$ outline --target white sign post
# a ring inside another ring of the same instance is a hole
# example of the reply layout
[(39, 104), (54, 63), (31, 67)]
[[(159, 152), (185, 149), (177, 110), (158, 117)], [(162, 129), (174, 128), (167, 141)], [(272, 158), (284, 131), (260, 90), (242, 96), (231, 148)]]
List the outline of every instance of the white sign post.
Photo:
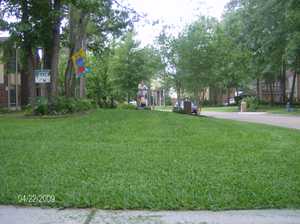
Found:
[(45, 70), (36, 70), (34, 71), (35, 77), (35, 83), (40, 84), (46, 83), (50, 83), (51, 81), (50, 74), (50, 70), (49, 70), (43, 69)]

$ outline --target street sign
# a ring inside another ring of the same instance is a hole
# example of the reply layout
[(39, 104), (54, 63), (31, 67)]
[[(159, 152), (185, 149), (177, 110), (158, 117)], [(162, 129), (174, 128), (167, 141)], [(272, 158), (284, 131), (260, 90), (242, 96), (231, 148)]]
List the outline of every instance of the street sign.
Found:
[(50, 83), (51, 81), (50, 74), (50, 70), (42, 69), (44, 70), (36, 70), (34, 71), (35, 77), (35, 83), (39, 84), (44, 83)]

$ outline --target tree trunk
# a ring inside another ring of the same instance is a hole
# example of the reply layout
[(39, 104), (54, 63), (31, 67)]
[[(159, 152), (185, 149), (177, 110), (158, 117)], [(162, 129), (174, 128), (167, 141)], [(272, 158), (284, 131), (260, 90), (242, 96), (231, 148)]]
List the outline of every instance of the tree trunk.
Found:
[(260, 98), (260, 93), (261, 95), (260, 90), (260, 80), (261, 79), (257, 78), (256, 85), (256, 96), (258, 101), (262, 100)]
[(127, 93), (127, 102), (129, 105), (130, 101), (130, 93)]
[[(50, 71), (51, 67), (52, 51), (52, 47), (45, 47), (44, 50), (44, 61), (43, 59), (44, 65), (44, 69), (49, 69)], [(44, 85), (46, 85), (46, 96), (48, 97), (50, 96), (51, 88), (51, 84), (49, 83)]]
[(24, 68), (22, 68), (21, 73), (21, 106), (25, 106), (29, 104), (29, 81), (28, 70), (27, 70)]
[(295, 87), (297, 74), (296, 69), (293, 76), (293, 78), (292, 87), (289, 99), (290, 105), (293, 105), (294, 97)]
[(273, 105), (274, 103), (274, 95), (273, 86), (273, 82), (270, 82), (269, 87), (270, 85), (270, 104)]
[(230, 104), (230, 88), (228, 88), (227, 91), (227, 103), (229, 107)]
[(81, 77), (79, 81), (79, 98), (85, 98), (86, 94), (85, 79), (84, 77)]
[[(65, 71), (65, 90), (66, 96), (70, 97), (74, 97), (75, 95), (76, 84), (76, 80), (73, 62), (72, 57), (74, 54), (76, 52), (86, 44), (82, 42), (86, 41), (86, 29), (88, 21), (88, 20), (85, 13), (84, 12), (77, 9), (73, 6), (69, 5), (69, 17), (70, 39), (70, 50), (68, 62), (67, 67)], [(80, 83), (81, 83), (83, 88), (79, 88), (82, 90), (85, 89), (85, 84), (81, 79)], [(84, 96), (85, 95), (85, 91), (80, 91), (80, 96)]]
[[(24, 30), (24, 38), (23, 47), (25, 52), (25, 56), (27, 65), (28, 85), (29, 93), (29, 102), (33, 109), (35, 106), (35, 101), (36, 93), (35, 82), (34, 73), (35, 63), (34, 56), (32, 48), (32, 41), (30, 36), (30, 32), (26, 30), (25, 32)], [(23, 13), (22, 15), (22, 19), (21, 19), (24, 24), (29, 24), (29, 7), (28, 9), (29, 2), (28, 0), (24, 0), (23, 2), (22, 0), (21, 8)]]
[(73, 71), (73, 63), (71, 58), (74, 52), (74, 48), (70, 49), (69, 57), (67, 65), (65, 72), (65, 83), (64, 85), (65, 89), (65, 93), (66, 97), (71, 97), (73, 96), (72, 89), (72, 80), (74, 72)]
[(34, 55), (33, 55), (31, 47), (29, 48), (31, 49), (27, 49), (27, 61), (29, 80), (28, 84), (29, 92), (29, 100), (30, 104), (32, 107), (33, 108), (35, 107), (36, 93), (36, 87), (34, 73), (34, 69), (35, 65), (34, 60)]
[(177, 98), (178, 106), (180, 106), (181, 98), (181, 92), (180, 83), (177, 79), (176, 84), (176, 88)]
[(281, 82), (282, 99), (282, 103), (285, 104), (286, 102), (286, 62), (284, 58), (282, 62), (282, 67)]
[(114, 98), (115, 97), (111, 96), (110, 101), (110, 107), (113, 108), (114, 108)]
[(50, 94), (52, 98), (53, 97), (57, 96), (58, 92), (58, 87), (57, 89), (58, 81), (58, 66), (59, 60), (60, 40), (60, 28), (61, 20), (60, 11), (61, 7), (60, 0), (54, 0), (54, 13), (56, 13), (57, 14), (53, 22), (52, 33), (52, 47), (51, 66), (51, 90)]

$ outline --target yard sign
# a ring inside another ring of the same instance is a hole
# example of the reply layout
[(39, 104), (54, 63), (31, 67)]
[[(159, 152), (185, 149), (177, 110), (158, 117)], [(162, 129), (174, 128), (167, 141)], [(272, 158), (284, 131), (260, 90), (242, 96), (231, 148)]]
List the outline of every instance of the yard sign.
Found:
[(35, 83), (40, 84), (45, 83), (49, 83), (51, 82), (50, 71), (51, 70), (46, 69), (42, 69), (40, 70), (34, 70), (35, 78)]

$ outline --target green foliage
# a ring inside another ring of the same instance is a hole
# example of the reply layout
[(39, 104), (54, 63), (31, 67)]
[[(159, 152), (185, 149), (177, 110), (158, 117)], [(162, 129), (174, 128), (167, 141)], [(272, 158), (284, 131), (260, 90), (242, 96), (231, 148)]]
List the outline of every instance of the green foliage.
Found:
[(211, 18), (201, 17), (195, 22), (187, 26), (183, 32), (176, 38), (168, 33), (168, 29), (164, 29), (158, 39), (160, 50), (167, 72), (173, 76), (173, 86), (176, 90), (178, 96), (182, 98), (182, 93), (188, 96), (193, 95), (193, 98), (202, 100), (200, 96), (204, 88), (209, 87), (213, 89), (222, 89), (226, 90), (234, 88), (241, 90), (246, 90), (248, 86), (254, 79), (265, 80), (267, 84), (271, 86), (276, 81), (281, 80), (281, 83), (285, 81), (284, 76), (287, 69), (295, 70), (300, 72), (300, 37), (299, 32), (300, 22), (300, 2), (295, 0), (289, 0), (285, 1), (277, 0), (233, 0), (228, 3), (222, 22), (218, 22)]
[(263, 1), (257, 0), (232, 0), (228, 6), (227, 12), (225, 16), (225, 20), (231, 17), (236, 17), (234, 24), (235, 23), (239, 24), (240, 33), (236, 33), (236, 38), (241, 45), (252, 54), (248, 63), (251, 76), (259, 79), (263, 79), (267, 81), (268, 85), (272, 85), (277, 80), (285, 81), (284, 77), (286, 69), (300, 71), (300, 65), (299, 60), (300, 56), (299, 33), (300, 2), (296, 0), (288, 0), (284, 1), (280, 0), (267, 0)]
[(5, 114), (10, 112), (8, 108), (4, 107), (0, 107), (0, 114)]
[[(69, 114), (77, 112), (82, 112), (90, 110), (94, 108), (96, 108), (95, 107), (90, 100), (82, 99), (78, 99), (62, 97), (57, 97), (53, 98), (49, 103), (47, 98), (42, 97), (38, 99), (34, 109), (33, 114), (38, 115), (58, 115)], [(26, 112), (28, 113), (32, 112), (30, 110)]]
[[(119, 37), (126, 32), (132, 29), (133, 23), (139, 19), (139, 15), (133, 10), (124, 6), (113, 0), (94, 1), (96, 0), (55, 0), (51, 1), (43, 0), (36, 1), (24, 0), (17, 1), (13, 0), (0, 0), (0, 6), (1, 10), (0, 27), (1, 31), (9, 31), (10, 35), (10, 41), (20, 47), (20, 53), (22, 56), (20, 62), (22, 71), (28, 78), (29, 97), (31, 105), (35, 103), (34, 84), (31, 78), (33, 75), (33, 70), (39, 68), (40, 62), (35, 55), (38, 48), (43, 48), (44, 52), (43, 56), (44, 64), (44, 68), (51, 69), (51, 82), (49, 95), (53, 96), (62, 95), (75, 96), (76, 83), (74, 80), (73, 64), (71, 62), (71, 57), (75, 51), (82, 47), (99, 54), (105, 50), (111, 37), (115, 38)], [(44, 106), (40, 101), (38, 111), (44, 112)], [(64, 52), (59, 55), (60, 47), (63, 47)], [(65, 25), (60, 25), (63, 20)]]
[(88, 77), (88, 81), (87, 85), (89, 98), (94, 99), (100, 107), (115, 107), (115, 100), (120, 101), (135, 99), (137, 91), (138, 85), (142, 80), (149, 83), (150, 79), (162, 68), (159, 57), (153, 48), (148, 47), (140, 48), (138, 43), (133, 39), (133, 33), (128, 33), (125, 39), (117, 44), (112, 43), (101, 55), (97, 54), (90, 57), (92, 70), (92, 74)]
[(184, 114), (185, 113), (183, 109), (180, 107), (173, 107), (173, 110), (172, 111), (176, 113)]
[(157, 54), (153, 48), (147, 48), (149, 47), (141, 48), (139, 47), (139, 43), (134, 40), (134, 33), (128, 33), (123, 41), (116, 46), (111, 62), (109, 70), (112, 78), (115, 89), (119, 97), (127, 100), (128, 101), (136, 96), (138, 85), (142, 80), (149, 82), (151, 78), (159, 72), (162, 68), (160, 60), (160, 56)]
[(48, 114), (48, 99), (43, 97), (39, 97), (41, 98), (38, 98), (34, 109), (34, 114), (39, 115), (44, 115)]
[(87, 85), (88, 97), (94, 100), (99, 107), (106, 108), (112, 108), (116, 106), (114, 101), (117, 97), (117, 91), (113, 84), (111, 75), (109, 71), (110, 67), (110, 62), (112, 58), (112, 53), (110, 49), (107, 49), (101, 56), (99, 55), (90, 57), (90, 61), (92, 72), (87, 78)]
[(157, 53), (153, 48), (148, 47), (140, 48), (138, 43), (134, 39), (133, 34), (131, 33), (126, 35), (125, 39), (117, 44), (112, 43), (108, 49), (100, 55), (97, 54), (90, 57), (92, 73), (88, 78), (88, 82), (87, 84), (89, 97), (95, 100), (100, 107), (115, 107), (115, 100), (122, 102), (124, 100), (128, 101), (135, 98), (136, 96), (138, 85), (142, 80), (149, 82), (152, 77), (159, 72), (162, 68), (159, 55)]
[(166, 96), (165, 98), (165, 102), (166, 106), (172, 106), (173, 102), (172, 103), (172, 98), (170, 96)]
[(136, 106), (131, 104), (125, 103), (120, 103), (122, 104), (118, 104), (118, 108), (120, 109), (131, 110), (135, 110), (138, 108)]
[(256, 97), (244, 97), (242, 101), (246, 102), (247, 107), (247, 111), (251, 112), (255, 112), (259, 107), (259, 102)]
[(249, 60), (249, 52), (236, 42), (235, 36), (239, 34), (241, 28), (236, 18), (219, 23), (214, 18), (204, 17), (200, 17), (199, 20), (186, 27), (186, 29), (180, 34), (178, 38), (174, 38), (168, 37), (165, 30), (160, 36), (159, 42), (162, 55), (165, 60), (166, 67), (170, 69), (173, 74), (173, 85), (180, 98), (180, 92), (185, 92), (185, 94), (194, 98), (196, 102), (203, 101), (202, 96), (207, 87), (218, 88), (237, 88), (246, 85), (251, 78), (249, 73), (247, 64)]

